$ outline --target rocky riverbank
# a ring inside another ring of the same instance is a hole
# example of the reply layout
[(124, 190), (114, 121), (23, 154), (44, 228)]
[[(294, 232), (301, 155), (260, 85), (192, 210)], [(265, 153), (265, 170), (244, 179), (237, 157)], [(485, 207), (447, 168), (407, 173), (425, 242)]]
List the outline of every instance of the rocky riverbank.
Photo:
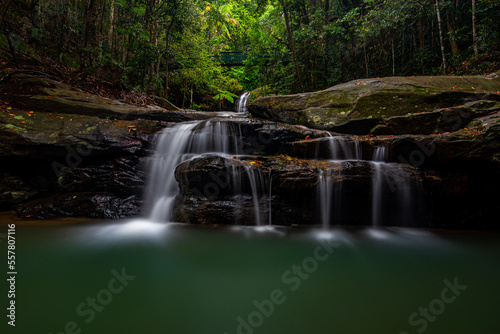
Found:
[[(383, 150), (385, 163), (391, 166), (389, 174), (397, 178), (403, 176), (419, 187), (413, 214), (419, 217), (419, 226), (453, 228), (498, 228), (494, 219), (498, 196), (493, 195), (500, 185), (500, 84), (497, 75), (486, 77), (391, 78), (358, 80), (315, 93), (259, 98), (248, 107), (254, 117), (217, 117), (221, 114), (179, 110), (165, 101), (153, 106), (137, 106), (91, 94), (44, 76), (14, 72), (1, 82), (0, 153), (3, 163), (0, 167), (0, 210), (16, 209), (23, 218), (45, 218), (57, 216), (116, 218), (135, 216), (141, 213), (147, 171), (145, 166), (159, 132), (181, 122), (211, 119), (221, 124), (229, 124), (235, 129), (244, 154), (232, 157), (202, 156), (179, 165), (175, 173), (180, 189), (176, 202), (173, 219), (180, 222), (203, 224), (253, 224), (257, 221), (288, 225), (319, 225), (318, 189), (323, 175), (333, 188), (341, 185), (343, 200), (336, 205), (342, 207), (341, 224), (366, 225), (372, 222), (376, 176), (382, 167), (371, 160)], [(397, 202), (403, 193), (396, 188), (383, 193), (385, 207)], [(233, 181), (220, 184), (220, 173), (231, 176), (239, 175), (237, 186)], [(399, 211), (386, 219), (393, 226), (406, 217)], [(261, 190), (253, 186), (250, 175), (262, 175)], [(214, 193), (202, 190), (215, 184), (218, 191)], [(255, 199), (256, 191), (259, 198), (257, 212)]]
[(500, 79), (496, 73), (489, 76), (454, 77), (449, 76), (435, 77), (394, 77), (357, 80), (335, 86), (323, 91), (284, 96), (269, 96), (259, 98), (251, 103), (248, 109), (253, 116), (286, 123), (303, 125), (314, 128), (349, 134), (365, 135), (428, 134), (459, 130), (466, 127), (471, 119), (489, 114), (493, 110), (498, 109), (498, 105), (476, 102), (491, 100), (500, 102)]

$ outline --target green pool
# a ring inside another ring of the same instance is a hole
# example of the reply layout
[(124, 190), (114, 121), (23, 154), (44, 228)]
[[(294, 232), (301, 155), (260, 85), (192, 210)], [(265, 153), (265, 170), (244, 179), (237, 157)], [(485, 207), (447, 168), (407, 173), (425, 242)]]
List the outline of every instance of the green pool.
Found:
[[(203, 227), (155, 223), (143, 220), (123, 220), (62, 225), (43, 223), (16, 223), (15, 327), (8, 325), (9, 319), (4, 314), (2, 326), (9, 333), (99, 333), (251, 334), (389, 333), (499, 334), (500, 232), (449, 232), (396, 228), (317, 229), (261, 227)], [(7, 225), (3, 224), (0, 233), (4, 273), (7, 277)], [(4, 313), (8, 316), (10, 282), (4, 279), (1, 286)]]

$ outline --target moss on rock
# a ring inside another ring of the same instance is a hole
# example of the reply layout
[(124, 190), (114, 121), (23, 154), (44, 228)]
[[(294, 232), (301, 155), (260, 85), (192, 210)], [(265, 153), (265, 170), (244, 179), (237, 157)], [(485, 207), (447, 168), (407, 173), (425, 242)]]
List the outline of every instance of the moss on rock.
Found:
[[(323, 91), (283, 96), (274, 96), (260, 97), (250, 104), (249, 109), (250, 113), (255, 116), (281, 122), (304, 125), (310, 127), (325, 130), (357, 134), (363, 134), (366, 126), (358, 128), (353, 121), (363, 120), (362, 124), (366, 124), (366, 120), (380, 120), (386, 118), (411, 114), (430, 112), (440, 108), (447, 108), (457, 106), (472, 101), (487, 99), (500, 101), (500, 81), (486, 76), (468, 77), (443, 77), (393, 77), (378, 79), (369, 79), (357, 80), (335, 86)], [(378, 122), (373, 122), (375, 127)]]

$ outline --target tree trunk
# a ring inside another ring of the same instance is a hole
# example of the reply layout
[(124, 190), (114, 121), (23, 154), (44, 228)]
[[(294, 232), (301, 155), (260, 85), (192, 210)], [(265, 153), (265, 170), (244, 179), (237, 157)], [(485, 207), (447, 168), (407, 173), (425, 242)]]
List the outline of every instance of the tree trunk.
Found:
[(65, 1), (61, 3), (63, 7), (62, 10), (62, 14), (60, 32), (58, 50), (58, 55), (61, 59), (63, 51), (65, 42), (65, 32), (67, 13), (66, 3)]
[(392, 71), (394, 77), (396, 75), (396, 71), (395, 56), (394, 39), (394, 37), (393, 36), (391, 41), (392, 53)]
[(440, 10), (439, 4), (439, 0), (435, 0), (436, 8), (437, 21), (438, 21), (439, 34), (441, 49), (441, 53), (443, 65), (443, 70), (446, 75), (447, 69), (447, 62), (445, 54), (444, 42), (443, 35), (442, 24)]
[(450, 42), (452, 53), (455, 56), (459, 54), (459, 49), (457, 39), (455, 23), (455, 19), (454, 14), (448, 12), (446, 16), (448, 29), (449, 31), (450, 38)]
[(130, 33), (127, 38), (127, 41), (124, 46), (124, 51), (123, 66), (126, 67), (127, 67), (130, 54), (130, 49), (132, 49), (134, 45), (134, 41), (132, 33)]
[(418, 46), (418, 39), (417, 32), (414, 28), (413, 30), (412, 37), (412, 57), (416, 55), (417, 54)]
[(166, 65), (166, 74), (165, 79), (164, 98), (168, 100), (169, 90), (169, 63), (170, 59), (169, 50), (169, 41), (170, 31), (173, 25), (173, 19), (172, 19), (167, 29), (165, 37), (165, 49), (166, 61), (165, 59)]
[(479, 55), (477, 37), (477, 26), (476, 7), (476, 0), (472, 0), (472, 24), (473, 40), (473, 44), (474, 54), (477, 59)]
[(85, 0), (84, 17), (83, 39), (83, 46), (86, 47), (89, 45), (91, 36), (95, 36), (94, 35), (95, 30), (93, 26), (94, 14), (94, 0), (87, 0), (86, 2)]
[(301, 91), (303, 92), (305, 91), (303, 82), (301, 76), (295, 48), (295, 45), (293, 39), (293, 34), (292, 29), (290, 23), (289, 14), (286, 6), (284, 2), (281, 2), (283, 8), (285, 20), (286, 27), (289, 39), (290, 48), (292, 52), (293, 60), (294, 58), (295, 68)]
[[(329, 59), (328, 48), (331, 44), (331, 42), (329, 36), (328, 31), (324, 31), (323, 44), (323, 67), (322, 80), (324, 85), (326, 85), (328, 81), (329, 71)], [(324, 23), (325, 27), (329, 23), (330, 19), (329, 15), (330, 7), (330, 0), (325, 0), (324, 5)]]
[(94, 66), (93, 48), (95, 40), (96, 34), (96, 21), (95, 4), (94, 0), (86, 0), (84, 3), (84, 18), (82, 46), (84, 56), (81, 65), (80, 69), (83, 70), (87, 66), (91, 68)]
[(401, 53), (402, 57), (401, 62), (404, 63), (405, 61), (405, 60), (404, 56), (406, 52), (405, 49), (405, 29), (401, 29)]
[(366, 50), (366, 40), (364, 40), (363, 45), (363, 49), (365, 64), (366, 78), (370, 77), (369, 76), (369, 71), (368, 58)]
[(311, 85), (310, 89), (314, 91), (315, 90), (314, 85), (314, 79), (315, 63), (312, 58), (313, 57), (310, 57), (309, 62), (311, 67), (310, 68), (310, 73)]
[(425, 48), (425, 18), (421, 18), (419, 21), (419, 48), (421, 53), (423, 53)]
[[(157, 53), (158, 39), (158, 23), (156, 19), (152, 22), (152, 25), (150, 41), (154, 46), (155, 53), (156, 51)], [(155, 57), (151, 60), (150, 69), (150, 73), (149, 84), (151, 84), (155, 76), (156, 71), (155, 70), (156, 66), (156, 62), (159, 60)]]
[(431, 20), (431, 50), (432, 52), (435, 48), (435, 38), (434, 33), (435, 27), (434, 29), (435, 21), (433, 20)]
[(109, 27), (107, 33), (107, 45), (108, 47), (111, 51), (112, 54), (113, 50), (113, 37), (114, 27), (115, 7), (115, 0), (111, 0), (110, 6), (109, 19)]
[(5, 27), (4, 32), (8, 41), (9, 46), (13, 59), (16, 64), (18, 63), (17, 59), (16, 52), (11, 36), (10, 30), (6, 28)]
[(419, 21), (420, 44), (419, 49), (420, 56), (420, 60), (423, 76), (425, 73), (424, 59), (425, 43), (425, 18), (421, 18)]
[(103, 1), (98, 3), (98, 7), (96, 12), (99, 23), (99, 27), (97, 36), (97, 40), (98, 40), (100, 45), (104, 40), (104, 15), (106, 7), (106, 5), (105, 1)]

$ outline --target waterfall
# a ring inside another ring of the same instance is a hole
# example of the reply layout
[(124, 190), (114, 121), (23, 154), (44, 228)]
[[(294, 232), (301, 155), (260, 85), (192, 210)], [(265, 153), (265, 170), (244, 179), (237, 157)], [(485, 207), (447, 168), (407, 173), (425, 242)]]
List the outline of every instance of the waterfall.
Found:
[[(340, 224), (340, 216), (342, 197), (342, 181), (336, 179), (341, 175), (334, 177), (331, 170), (319, 170), (317, 192), (320, 216), (321, 224), (324, 228), (328, 228), (333, 220), (335, 223)], [(362, 159), (362, 152), (360, 143), (357, 141), (345, 136), (334, 136), (327, 131), (328, 141), (328, 147), (330, 154), (330, 160), (335, 161), (350, 161)], [(317, 146), (317, 159), (319, 155), (319, 146)]]
[(269, 182), (268, 201), (268, 225), (272, 225), (272, 184), (273, 180), (271, 172), (269, 178)]
[(394, 163), (380, 162), (372, 162), (373, 167), (372, 190), (372, 226), (381, 226), (383, 221), (403, 221), (409, 224), (413, 221), (414, 214), (413, 209), (418, 204), (418, 200), (417, 196), (420, 190), (420, 180), (414, 175), (412, 175), (406, 170), (404, 165)]
[(260, 169), (255, 169), (248, 165), (245, 168), (249, 181), (251, 189), (251, 193), (254, 207), (255, 220), (256, 226), (262, 226), (261, 217), (261, 209), (259, 199), (266, 189), (264, 177)]
[(361, 147), (358, 141), (355, 141), (347, 137), (343, 136), (333, 136), (329, 133), (327, 133), (329, 140), (328, 146), (330, 153), (330, 160), (360, 160), (362, 156)]
[(170, 128), (166, 128), (156, 136), (156, 145), (153, 156), (149, 157), (148, 166), (149, 174), (144, 197), (146, 205), (144, 212), (152, 221), (168, 221), (171, 217), (173, 202), (179, 191), (174, 175), (175, 169), (179, 164), (203, 153), (237, 154), (241, 152), (241, 134), (234, 129), (231, 123), (220, 121), (209, 120), (185, 123)]
[(382, 215), (381, 210), (382, 212), (382, 188), (384, 175), (382, 171), (382, 163), (377, 162), (373, 162), (374, 172), (373, 170), (372, 189), (372, 226), (380, 226), (381, 222)]
[(246, 113), (248, 112), (247, 107), (251, 92), (245, 92), (240, 96), (236, 102), (235, 109), (236, 112), (241, 113)]
[[(317, 202), (319, 219), (323, 227), (327, 228), (333, 223), (338, 225), (342, 224), (342, 219), (348, 215), (351, 202), (342, 198), (351, 189), (344, 185), (345, 176), (355, 170), (360, 170), (361, 182), (367, 182), (367, 189), (360, 194), (361, 201), (369, 201), (365, 206), (371, 214), (371, 224), (376, 227), (399, 220), (410, 221), (410, 217), (414, 216), (415, 198), (419, 188), (419, 180), (417, 172), (409, 166), (388, 162), (389, 152), (387, 145), (375, 148), (371, 161), (361, 162), (362, 157), (361, 146), (357, 140), (344, 136), (333, 136), (329, 134), (328, 146), (331, 160), (318, 167), (317, 184)], [(225, 118), (217, 117), (210, 120), (187, 122), (166, 128), (156, 136), (154, 153), (147, 161), (149, 172), (144, 198), (145, 206), (143, 212), (151, 221), (171, 221), (174, 203), (179, 190), (175, 177), (175, 170), (178, 165), (203, 154), (243, 155), (246, 140), (238, 123)], [(259, 165), (246, 160), (243, 167), (232, 165), (227, 167), (228, 178), (232, 183), (234, 198), (234, 222), (239, 224), (242, 208), (246, 207), (250, 196), (255, 218), (255, 225), (272, 224), (272, 193), (273, 181), (271, 175), (262, 171)], [(354, 178), (348, 178), (352, 183)]]
[[(190, 159), (207, 153), (229, 155), (239, 155), (244, 153), (243, 146), (244, 139), (239, 127), (234, 123), (219, 119), (184, 123), (170, 128), (166, 128), (157, 135), (154, 153), (148, 160), (148, 166), (149, 174), (145, 192), (145, 203), (144, 214), (152, 221), (170, 221), (175, 198), (180, 192), (175, 178), (175, 170), (178, 165)], [(266, 180), (261, 170), (250, 165), (246, 165), (244, 170), (250, 185), (250, 192), (254, 208), (256, 225), (262, 225), (260, 201), (267, 190)], [(237, 173), (237, 165), (227, 169), (236, 194), (240, 194), (243, 188), (242, 176)], [(241, 203), (236, 200), (235, 209), (236, 224), (238, 222), (237, 209)]]
[(332, 220), (334, 224), (339, 224), (340, 220), (342, 193), (341, 169), (333, 175), (333, 171), (327, 170), (319, 170), (318, 188), (319, 208), (321, 224), (323, 228), (327, 228), (332, 224)]
[(325, 171), (321, 170), (319, 171), (318, 192), (320, 208), (321, 223), (324, 228), (329, 227), (331, 219), (332, 189), (332, 183), (331, 176)]
[(383, 169), (389, 170), (388, 164), (383, 165), (382, 163), (388, 160), (388, 154), (386, 146), (380, 146), (375, 149), (372, 160), (373, 164), (372, 192), (372, 226), (380, 226), (382, 219), (383, 191), (384, 173)]
[(388, 160), (388, 151), (386, 146), (380, 146), (376, 148), (373, 155), (372, 161), (384, 162)]
[[(375, 149), (371, 160), (367, 161), (367, 166), (371, 167), (371, 204), (371, 222), (372, 226), (380, 226), (386, 223), (403, 221), (412, 223), (414, 214), (413, 209), (418, 206), (418, 197), (420, 186), (419, 179), (411, 168), (401, 164), (388, 162), (389, 151), (387, 146), (380, 146)], [(321, 225), (326, 228), (332, 223), (341, 224), (342, 196), (342, 170), (338, 171), (339, 175), (331, 168), (321, 168), (318, 174), (317, 200)], [(337, 137), (331, 136), (329, 143), (332, 161), (349, 163), (349, 161), (361, 159), (361, 150), (356, 146), (357, 142), (344, 137)]]
[(150, 159), (148, 183), (146, 187), (145, 203), (151, 207), (146, 208), (146, 212), (150, 219), (157, 221), (168, 219), (169, 217), (173, 200), (178, 191), (178, 187), (174, 177), (175, 166), (182, 161), (185, 160), (184, 153), (190, 139), (192, 130), (196, 127), (197, 123), (187, 123), (171, 128), (164, 129), (157, 137), (157, 142), (154, 155)]

